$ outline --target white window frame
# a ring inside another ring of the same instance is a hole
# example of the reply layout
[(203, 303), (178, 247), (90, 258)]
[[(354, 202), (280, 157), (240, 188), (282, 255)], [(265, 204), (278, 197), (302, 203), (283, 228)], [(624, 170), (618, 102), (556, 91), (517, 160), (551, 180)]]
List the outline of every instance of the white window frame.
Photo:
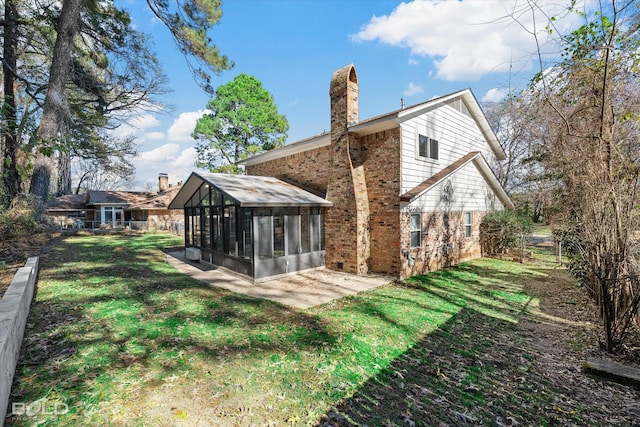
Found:
[[(101, 224), (107, 224), (115, 227), (119, 224), (124, 224), (124, 206), (101, 206)], [(106, 211), (108, 210), (112, 213), (112, 217), (110, 222), (106, 222), (105, 217), (106, 219)], [(116, 212), (120, 212), (120, 221), (117, 220), (117, 216)]]
[(465, 211), (464, 216), (465, 238), (469, 238), (473, 237), (473, 213), (471, 212), (466, 212)]
[[(416, 144), (416, 157), (420, 159), (432, 161), (438, 162), (439, 158), (439, 141), (424, 134), (417, 133)], [(422, 138), (426, 144), (426, 155), (422, 155), (420, 150), (422, 142)], [(435, 144), (435, 151), (433, 145), (431, 144)]]
[[(418, 248), (422, 247), (422, 225), (421, 220), (422, 218), (421, 213), (411, 213), (409, 220), (409, 226), (410, 234), (409, 232), (410, 247), (411, 249)], [(418, 245), (414, 247), (413, 240), (413, 235), (417, 232), (418, 234)], [(413, 218), (418, 216), (418, 227), (414, 229), (413, 222)]]

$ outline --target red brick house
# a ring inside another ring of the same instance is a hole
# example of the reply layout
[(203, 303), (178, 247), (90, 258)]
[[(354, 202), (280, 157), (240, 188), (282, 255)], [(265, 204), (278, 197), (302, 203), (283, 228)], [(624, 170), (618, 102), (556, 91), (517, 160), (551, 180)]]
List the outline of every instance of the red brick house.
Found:
[[(496, 178), (489, 165), (493, 162), (505, 159), (505, 154), (472, 92), (467, 89), (362, 121), (358, 117), (358, 77), (354, 65), (348, 65), (334, 73), (330, 85), (331, 131), (253, 157), (242, 162), (248, 175), (277, 178), (324, 197), (332, 206), (319, 206), (324, 216), (324, 264), (327, 268), (359, 274), (374, 272), (405, 277), (438, 269), (480, 256), (479, 225), (484, 215), (491, 210), (513, 208), (513, 203)], [(170, 208), (182, 208), (181, 203), (175, 199)]]

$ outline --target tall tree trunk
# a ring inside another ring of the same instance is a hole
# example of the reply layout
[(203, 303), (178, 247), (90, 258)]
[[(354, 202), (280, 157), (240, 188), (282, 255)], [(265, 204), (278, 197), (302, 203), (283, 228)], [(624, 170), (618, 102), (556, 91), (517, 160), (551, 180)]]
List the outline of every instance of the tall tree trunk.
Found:
[(58, 160), (58, 181), (56, 193), (63, 194), (71, 194), (71, 157), (69, 152), (64, 151), (59, 153)]
[(2, 129), (2, 135), (4, 142), (4, 150), (2, 154), (2, 164), (0, 168), (4, 186), (7, 192), (7, 205), (20, 192), (21, 178), (17, 166), (17, 154), (19, 146), (17, 131), (15, 84), (17, 62), (16, 43), (17, 8), (14, 0), (5, 0), (4, 14), (6, 23), (4, 28), (3, 47), (3, 55), (4, 59), (2, 63), (4, 98), (2, 105), (2, 114), (4, 118)]
[[(71, 67), (74, 37), (78, 33), (80, 22), (80, 15), (82, 0), (64, 0), (57, 26), (57, 35), (49, 77), (47, 92), (41, 122), (37, 132), (38, 144), (51, 144), (52, 140), (64, 138), (69, 118), (69, 111), (65, 94), (65, 87)], [(53, 160), (49, 157), (39, 153), (35, 165), (31, 183), (30, 192), (44, 200), (48, 198), (53, 167)]]

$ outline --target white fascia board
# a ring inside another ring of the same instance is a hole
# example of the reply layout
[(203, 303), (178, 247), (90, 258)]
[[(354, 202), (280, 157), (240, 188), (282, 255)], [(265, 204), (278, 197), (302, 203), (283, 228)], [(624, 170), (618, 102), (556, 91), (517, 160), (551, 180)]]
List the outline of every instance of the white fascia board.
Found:
[(491, 149), (498, 160), (506, 160), (506, 155), (497, 137), (491, 128), (485, 115), (472, 91), (468, 88), (463, 90), (422, 103), (415, 106), (407, 108), (398, 112), (397, 117), (402, 121), (412, 118), (421, 114), (428, 110), (435, 108), (437, 105), (445, 103), (460, 96), (488, 143)]
[(171, 202), (169, 204), (167, 208), (170, 209), (183, 209), (186, 202), (190, 199), (193, 194), (200, 186), (204, 181), (196, 172), (192, 172), (188, 178), (187, 178), (182, 186)]
[(472, 90), (467, 89), (462, 97), (467, 107), (471, 112), (481, 131), (487, 140), (497, 160), (501, 161), (506, 159), (506, 155), (497, 137), (491, 127), (484, 113), (475, 97), (471, 91)]
[(352, 125), (348, 127), (348, 131), (351, 132), (362, 135), (367, 135), (399, 127), (398, 113), (394, 113), (392, 114), (383, 116)]
[(472, 159), (474, 164), (483, 176), (494, 192), (498, 197), (506, 209), (514, 209), (515, 205), (507, 193), (499, 182), (493, 171), (488, 164), (481, 154)]
[[(481, 153), (479, 153), (463, 163), (446, 175), (413, 197), (411, 201), (418, 199), (458, 171), (471, 162), (472, 162), (499, 199), (506, 208), (514, 209), (515, 205), (500, 183), (484, 157)], [(405, 206), (410, 203), (412, 202), (405, 202)]]

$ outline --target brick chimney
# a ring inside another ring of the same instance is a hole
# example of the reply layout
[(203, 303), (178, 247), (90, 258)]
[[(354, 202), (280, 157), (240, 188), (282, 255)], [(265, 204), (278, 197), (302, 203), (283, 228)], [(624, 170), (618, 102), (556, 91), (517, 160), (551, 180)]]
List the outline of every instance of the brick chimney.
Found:
[(348, 133), (348, 126), (358, 123), (358, 80), (355, 67), (351, 64), (334, 72), (330, 86), (331, 122), (331, 160), (330, 177), (327, 190), (327, 199), (334, 204), (328, 209), (325, 219), (325, 264), (327, 268), (362, 274), (369, 272), (370, 243), (369, 238), (369, 205), (363, 165), (362, 147), (358, 135)]
[(168, 174), (166, 173), (159, 173), (158, 179), (159, 183), (159, 192), (163, 192), (167, 190), (169, 188), (168, 179)]

